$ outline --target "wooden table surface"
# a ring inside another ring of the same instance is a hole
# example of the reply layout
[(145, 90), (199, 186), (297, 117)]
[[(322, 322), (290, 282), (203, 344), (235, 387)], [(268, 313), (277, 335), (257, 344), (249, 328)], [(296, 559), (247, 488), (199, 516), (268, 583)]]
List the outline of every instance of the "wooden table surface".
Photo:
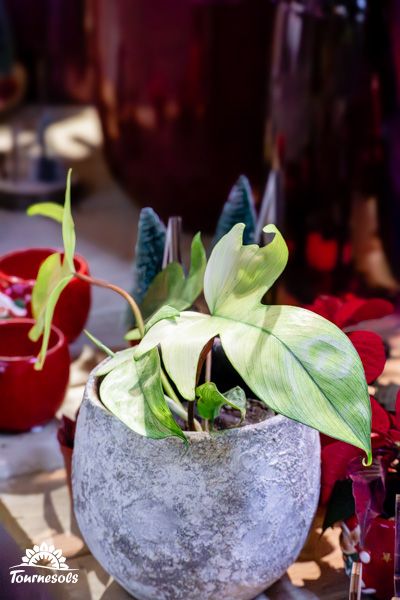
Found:
[[(68, 600), (124, 600), (130, 597), (104, 570), (91, 554), (81, 538), (72, 513), (65, 471), (62, 467), (51, 471), (31, 472), (0, 480), (0, 521), (4, 529), (4, 535), (9, 534), (24, 554), (26, 549), (44, 541), (61, 549), (69, 567), (79, 569), (79, 579), (78, 584), (52, 585), (49, 590), (49, 598)], [(345, 600), (348, 596), (349, 582), (343, 571), (343, 564), (338, 542), (339, 532), (337, 528), (328, 530), (321, 538), (321, 513), (315, 519), (307, 542), (298, 560), (290, 567), (286, 576), (258, 599), (284, 600), (299, 599)], [(87, 373), (100, 357), (88, 349), (73, 365), (70, 386), (62, 411), (72, 417), (80, 402)], [(2, 583), (9, 580), (8, 568), (15, 563), (8, 557), (12, 550), (11, 545), (4, 542), (0, 549), (0, 600), (16, 600), (16, 594), (6, 597)], [(0, 436), (0, 446), (6, 458), (12, 444), (16, 444), (16, 436)], [(29, 455), (33, 453), (29, 445), (35, 438), (33, 432), (23, 442)], [(48, 435), (54, 437), (54, 427), (49, 427)], [(35, 600), (30, 591), (29, 598)]]

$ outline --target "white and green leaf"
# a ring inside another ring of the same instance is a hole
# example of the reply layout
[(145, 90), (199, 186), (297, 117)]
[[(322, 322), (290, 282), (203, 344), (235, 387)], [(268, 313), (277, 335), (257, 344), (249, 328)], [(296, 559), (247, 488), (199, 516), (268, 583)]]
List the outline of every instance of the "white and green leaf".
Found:
[(186, 311), (176, 318), (157, 322), (148, 332), (136, 350), (137, 356), (160, 344), (165, 367), (180, 393), (188, 400), (194, 400), (199, 360), (206, 345), (217, 335), (230, 362), (254, 393), (275, 411), (317, 429), (326, 434), (364, 449), (370, 458), (371, 409), (365, 375), (359, 356), (347, 336), (333, 324), (314, 313), (297, 307), (263, 305), (260, 301), (283, 270), (287, 260), (287, 248), (282, 236), (274, 226), (264, 227), (264, 233), (275, 233), (273, 241), (264, 248), (242, 245), (243, 224), (238, 224), (215, 246), (208, 263), (204, 279), (204, 292), (211, 314), (207, 315)]
[(118, 368), (123, 364), (132, 361), (134, 358), (135, 348), (131, 347), (132, 348), (127, 348), (118, 352), (116, 352), (112, 358), (103, 364), (97, 369), (96, 374), (99, 377), (103, 376), (109, 373), (114, 369)]
[(100, 398), (105, 406), (128, 427), (140, 435), (154, 439), (160, 439), (170, 437), (178, 437), (186, 443), (186, 437), (174, 419), (163, 392), (160, 375), (160, 361), (157, 349), (153, 349), (136, 360), (130, 359), (119, 364), (110, 370), (100, 384)]
[(241, 420), (245, 419), (247, 399), (244, 390), (238, 386), (235, 387), (222, 394), (218, 389), (215, 383), (211, 382), (206, 382), (196, 388), (196, 394), (198, 398), (197, 405), (197, 409), (200, 416), (213, 422), (218, 417), (223, 406), (228, 406), (241, 412)]

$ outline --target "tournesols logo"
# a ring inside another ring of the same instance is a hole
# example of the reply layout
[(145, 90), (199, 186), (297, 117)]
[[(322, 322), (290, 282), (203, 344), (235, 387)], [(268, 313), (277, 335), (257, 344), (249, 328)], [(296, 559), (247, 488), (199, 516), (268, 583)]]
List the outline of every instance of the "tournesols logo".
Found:
[[(56, 549), (54, 545), (49, 545), (44, 542), (40, 546), (34, 545), (32, 549), (27, 549), (25, 554), (22, 558), (21, 564), (10, 567), (10, 571), (11, 583), (78, 583), (79, 574), (73, 572), (79, 570), (69, 568), (63, 555), (61, 549)], [(29, 573), (30, 567), (40, 572)], [(52, 573), (47, 572), (40, 573), (41, 569), (54, 572)]]

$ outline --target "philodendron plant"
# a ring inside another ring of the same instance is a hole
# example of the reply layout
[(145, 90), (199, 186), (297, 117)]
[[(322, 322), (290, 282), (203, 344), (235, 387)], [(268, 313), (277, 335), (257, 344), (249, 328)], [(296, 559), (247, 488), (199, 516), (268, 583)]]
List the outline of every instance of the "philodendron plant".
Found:
[[(127, 293), (110, 284), (84, 276), (91, 283), (106, 286), (123, 295), (132, 307), (138, 329), (139, 345), (114, 354), (108, 349), (111, 358), (97, 369), (101, 402), (117, 417), (138, 434), (152, 438), (178, 437), (187, 442), (190, 438), (185, 431), (200, 430), (212, 431), (213, 422), (224, 405), (237, 409), (244, 419), (247, 401), (244, 391), (239, 387), (220, 391), (212, 381), (199, 381), (203, 363), (212, 346), (213, 340), (218, 337), (229, 362), (257, 398), (274, 411), (363, 449), (371, 461), (371, 413), (369, 396), (362, 364), (356, 351), (346, 335), (333, 324), (316, 314), (298, 307), (263, 305), (262, 299), (285, 268), (289, 254), (284, 239), (275, 226), (269, 224), (263, 230), (273, 238), (265, 247), (243, 244), (244, 224), (236, 224), (215, 246), (205, 268), (203, 290), (209, 313), (205, 314), (182, 309), (182, 301), (179, 306), (163, 305), (144, 322), (136, 303)], [(66, 202), (61, 216), (64, 244), (64, 259), (47, 259), (47, 265), (42, 266), (34, 291), (37, 320), (30, 336), (36, 338), (44, 333), (38, 368), (42, 365), (45, 355), (54, 307), (63, 288), (72, 276), (82, 277), (74, 271), (73, 257), (75, 245), (75, 236), (70, 203), (70, 188), (67, 182)], [(51, 215), (52, 210), (48, 206), (32, 210), (37, 213)], [(196, 298), (187, 296), (184, 304), (189, 307)]]

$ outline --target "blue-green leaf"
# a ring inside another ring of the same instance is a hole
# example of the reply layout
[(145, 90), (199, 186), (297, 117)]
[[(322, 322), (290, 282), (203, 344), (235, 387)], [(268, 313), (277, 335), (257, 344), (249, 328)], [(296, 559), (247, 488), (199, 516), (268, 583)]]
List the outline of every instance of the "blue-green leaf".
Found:
[(125, 361), (114, 368), (105, 376), (100, 385), (100, 398), (105, 406), (131, 429), (140, 435), (154, 439), (160, 439), (170, 437), (178, 437), (186, 443), (186, 437), (175, 421), (165, 399), (160, 376), (160, 361), (157, 349), (153, 349), (136, 360)]
[[(150, 207), (146, 207), (141, 210), (138, 225), (133, 274), (133, 286), (131, 291), (131, 295), (140, 306), (151, 284), (158, 273), (162, 270), (163, 258), (166, 235), (166, 227), (154, 210)], [(126, 323), (129, 328), (135, 324), (135, 319), (129, 307), (127, 307), (126, 318)]]
[(156, 276), (162, 270), (162, 265), (166, 233), (166, 227), (152, 208), (146, 207), (141, 210), (139, 218), (137, 240), (135, 251), (134, 278), (134, 284), (132, 294), (137, 303), (141, 303), (150, 285)]
[(242, 421), (245, 417), (247, 400), (244, 390), (238, 386), (235, 387), (222, 394), (213, 382), (206, 382), (196, 388), (196, 395), (198, 396), (197, 409), (199, 414), (202, 418), (214, 421), (218, 416), (223, 406), (227, 405), (234, 409), (240, 411)]
[(231, 190), (228, 198), (223, 207), (222, 212), (217, 224), (216, 233), (212, 243), (212, 247), (225, 235), (231, 230), (233, 226), (239, 223), (243, 223), (245, 227), (243, 234), (243, 244), (249, 244), (254, 243), (255, 239), (256, 220), (256, 216), (253, 196), (250, 184), (247, 178), (242, 174)]

